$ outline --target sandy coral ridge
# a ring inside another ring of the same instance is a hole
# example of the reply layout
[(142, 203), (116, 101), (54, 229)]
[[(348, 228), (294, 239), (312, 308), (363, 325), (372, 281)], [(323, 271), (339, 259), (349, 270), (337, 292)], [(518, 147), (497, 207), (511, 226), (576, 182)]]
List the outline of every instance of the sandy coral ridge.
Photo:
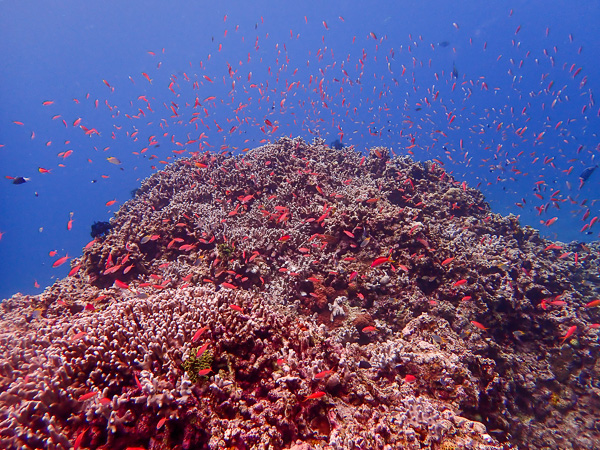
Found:
[(0, 304), (0, 447), (27, 449), (44, 448), (251, 449), (394, 449), (593, 448), (600, 439), (600, 425), (593, 412), (599, 410), (600, 370), (598, 363), (598, 246), (546, 242), (534, 229), (520, 226), (516, 217), (493, 214), (480, 192), (454, 180), (438, 162), (416, 163), (405, 157), (393, 157), (383, 146), (362, 154), (350, 148), (332, 149), (319, 140), (283, 139), (240, 155), (204, 153), (180, 160), (143, 181), (136, 194), (111, 220), (112, 228), (70, 264), (80, 269), (36, 296), (16, 295)]

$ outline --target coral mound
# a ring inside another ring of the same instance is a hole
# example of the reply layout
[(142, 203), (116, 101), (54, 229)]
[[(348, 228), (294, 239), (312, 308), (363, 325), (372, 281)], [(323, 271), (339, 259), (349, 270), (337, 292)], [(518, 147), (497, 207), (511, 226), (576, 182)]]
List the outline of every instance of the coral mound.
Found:
[(238, 156), (204, 153), (181, 160), (148, 178), (111, 221), (109, 228), (72, 263), (73, 273), (36, 296), (16, 295), (0, 304), (0, 444), (1, 448), (108, 449), (135, 447), (150, 449), (420, 449), (593, 448), (600, 439), (600, 427), (593, 413), (600, 404), (597, 325), (598, 247), (546, 242), (534, 229), (520, 227), (517, 218), (493, 214), (480, 192), (454, 180), (438, 163), (414, 163), (409, 158), (394, 157), (384, 148), (374, 148), (365, 156), (349, 148), (331, 149), (318, 139), (310, 145), (299, 139), (283, 139)]

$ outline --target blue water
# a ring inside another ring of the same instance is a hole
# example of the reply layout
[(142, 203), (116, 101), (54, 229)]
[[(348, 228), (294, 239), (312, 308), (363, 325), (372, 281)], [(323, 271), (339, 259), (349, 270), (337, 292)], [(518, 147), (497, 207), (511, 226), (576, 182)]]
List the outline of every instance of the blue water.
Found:
[[(301, 136), (310, 141), (317, 135), (330, 142), (343, 135), (343, 143), (361, 150), (378, 145), (391, 147), (397, 155), (410, 153), (418, 160), (437, 158), (460, 180), (481, 188), (497, 213), (521, 215), (521, 222), (539, 228), (544, 236), (565, 241), (597, 239), (600, 225), (593, 225), (590, 235), (579, 230), (599, 213), (600, 169), (578, 190), (581, 170), (597, 163), (599, 106), (594, 97), (600, 86), (600, 44), (595, 33), (600, 7), (596, 2), (537, 1), (517, 2), (357, 2), (160, 2), (144, 1), (98, 3), (29, 1), (0, 3), (0, 164), (2, 179), (0, 185), (0, 299), (18, 292), (36, 293), (70, 271), (68, 263), (54, 269), (51, 264), (62, 255), (77, 256), (90, 240), (90, 225), (96, 220), (108, 220), (143, 179), (180, 155), (174, 151), (212, 150), (241, 152), (283, 135)], [(3, 177), (30, 177), (31, 181), (18, 186)], [(546, 212), (537, 211), (559, 190)], [(534, 187), (540, 186), (542, 199), (534, 196)], [(108, 157), (116, 157), (122, 164), (110, 164)], [(550, 227), (539, 223), (558, 218)]]

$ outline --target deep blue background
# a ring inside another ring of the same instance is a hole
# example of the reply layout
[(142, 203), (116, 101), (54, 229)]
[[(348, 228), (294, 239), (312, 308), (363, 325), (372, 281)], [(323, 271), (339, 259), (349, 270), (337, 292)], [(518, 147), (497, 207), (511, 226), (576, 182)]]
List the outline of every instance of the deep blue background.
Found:
[[(480, 186), (496, 212), (520, 214), (523, 223), (539, 227), (546, 236), (566, 241), (596, 239), (600, 225), (594, 225), (592, 236), (580, 232), (586, 207), (591, 209), (588, 221), (598, 213), (599, 170), (579, 192), (578, 176), (585, 167), (596, 163), (599, 104), (591, 105), (590, 96), (599, 89), (600, 70), (596, 60), (600, 52), (596, 29), (600, 8), (596, 2), (470, 2), (425, 1), (391, 2), (181, 2), (127, 1), (90, 2), (0, 1), (0, 167), (2, 176), (27, 176), (32, 181), (19, 187), (0, 179), (0, 299), (18, 291), (32, 294), (68, 272), (68, 264), (52, 269), (52, 262), (63, 255), (77, 256), (90, 238), (90, 225), (96, 220), (106, 220), (153, 169), (178, 156), (172, 150), (198, 150), (198, 143), (184, 145), (205, 131), (211, 149), (218, 152), (223, 144), (238, 151), (259, 145), (261, 140), (292, 134), (310, 140), (317, 134), (332, 142), (342, 127), (345, 143), (361, 150), (376, 145), (390, 146), (397, 154), (406, 154), (411, 132), (418, 147), (411, 149), (416, 159), (440, 158), (459, 180)], [(560, 190), (560, 204), (539, 216), (534, 206), (545, 205), (553, 190)], [(535, 181), (545, 180), (544, 201), (532, 196)], [(88, 136), (72, 123), (79, 117), (86, 128), (96, 128), (101, 134)], [(280, 127), (273, 136), (262, 133), (266, 118)], [(153, 134), (160, 145), (137, 156)], [(208, 127), (188, 121), (197, 110)], [(560, 218), (550, 228), (539, 223), (555, 216)], [(317, 84), (322, 78), (326, 98), (321, 98)], [(454, 63), (460, 75), (457, 81), (450, 77)], [(179, 117), (172, 117), (171, 101), (177, 104)], [(64, 160), (56, 155), (69, 149), (74, 152)], [(115, 156), (123, 163), (112, 165), (105, 158)], [(148, 110), (140, 96), (146, 96), (153, 111)], [(38, 166), (52, 170), (49, 174), (38, 173)], [(521, 138), (514, 130), (528, 126)], [(105, 203), (114, 198), (119, 202), (108, 208)], [(203, 108), (192, 108), (198, 96)], [(72, 211), (74, 227), (66, 229)], [(555, 167), (542, 161), (553, 156)], [(449, 111), (458, 117), (448, 124)], [(139, 113), (140, 107), (146, 116), (128, 119)], [(286, 92), (292, 81), (300, 84)], [(365, 53), (363, 70), (358, 63)], [(203, 102), (214, 94), (216, 101)], [(152, 85), (141, 74), (149, 74)]]

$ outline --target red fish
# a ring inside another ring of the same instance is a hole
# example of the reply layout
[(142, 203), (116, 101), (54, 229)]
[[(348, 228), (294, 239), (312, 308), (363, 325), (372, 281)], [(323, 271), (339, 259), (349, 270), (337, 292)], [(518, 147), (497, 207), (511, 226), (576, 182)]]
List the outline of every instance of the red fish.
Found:
[(70, 339), (72, 341), (76, 340), (86, 335), (87, 333), (83, 331), (80, 332), (72, 336)]
[(484, 325), (480, 323), (475, 321), (471, 321), (471, 324), (480, 329), (484, 331), (489, 330)]
[(114, 284), (119, 288), (124, 289), (129, 289), (129, 285), (119, 280), (115, 280)]
[(197, 330), (193, 337), (192, 338), (192, 342), (194, 342), (198, 340), (203, 333), (207, 330), (208, 330), (208, 327), (204, 326)]
[(322, 379), (326, 377), (334, 372), (333, 370), (326, 370), (316, 374), (314, 377), (314, 379)]
[(327, 394), (324, 393), (326, 392), (320, 391), (316, 391), (318, 392), (315, 392), (306, 397), (304, 401), (311, 399), (317, 399), (322, 397)]
[(205, 368), (207, 369), (203, 369), (199, 370), (198, 375), (201, 376), (205, 376), (209, 374), (213, 370), (210, 368)]
[(391, 261), (389, 257), (378, 257), (372, 262), (371, 267), (372, 268), (376, 267), (387, 262), (389, 262)]
[(374, 326), (366, 326), (368, 327), (364, 327), (362, 330), (363, 333), (376, 332), (379, 330)]
[(78, 450), (89, 427), (86, 427), (77, 437), (75, 440), (74, 445), (74, 450)]
[(199, 348), (196, 354), (197, 359), (198, 358), (205, 352), (208, 347), (210, 343), (208, 342), (207, 342)]
[(60, 258), (53, 263), (52, 267), (58, 267), (65, 263), (70, 257), (69, 258), (68, 254), (65, 256)]
[(83, 395), (78, 398), (78, 401), (82, 402), (92, 398), (96, 396), (99, 393), (96, 391), (92, 392), (90, 392)]
[(416, 381), (416, 377), (410, 374), (407, 374), (404, 379), (405, 382), (410, 383)]
[(230, 308), (234, 310), (239, 312), (243, 312), (244, 311), (242, 307), (239, 306), (234, 304), (229, 304)]
[(140, 382), (137, 376), (137, 374), (134, 374), (134, 376), (136, 383), (137, 387), (142, 391), (143, 391), (143, 387)]
[(577, 328), (577, 326), (573, 325), (575, 326), (571, 326), (567, 331), (561, 342), (561, 345), (565, 343), (566, 339), (567, 339), (573, 335)]
[(462, 279), (457, 281), (451, 286), (454, 287), (455, 287), (463, 285), (468, 282), (467, 281), (466, 279)]

